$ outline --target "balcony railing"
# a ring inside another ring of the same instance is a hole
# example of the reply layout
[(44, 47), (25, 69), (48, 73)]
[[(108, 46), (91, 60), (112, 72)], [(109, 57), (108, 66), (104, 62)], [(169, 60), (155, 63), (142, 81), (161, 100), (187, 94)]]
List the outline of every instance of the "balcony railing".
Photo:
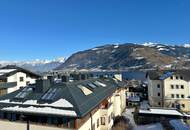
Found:
[(8, 82), (4, 83), (0, 83), (0, 89), (9, 88), (17, 86), (17, 82)]

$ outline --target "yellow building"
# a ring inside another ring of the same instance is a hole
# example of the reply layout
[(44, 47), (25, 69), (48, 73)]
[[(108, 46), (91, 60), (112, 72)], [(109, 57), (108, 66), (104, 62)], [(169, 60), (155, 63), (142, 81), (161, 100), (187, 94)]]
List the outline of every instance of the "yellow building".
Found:
[(164, 71), (151, 71), (147, 72), (147, 75), (146, 75), (148, 83), (148, 94), (149, 102), (152, 107), (162, 107), (177, 108), (185, 112), (190, 112), (190, 71), (188, 70), (166, 70)]

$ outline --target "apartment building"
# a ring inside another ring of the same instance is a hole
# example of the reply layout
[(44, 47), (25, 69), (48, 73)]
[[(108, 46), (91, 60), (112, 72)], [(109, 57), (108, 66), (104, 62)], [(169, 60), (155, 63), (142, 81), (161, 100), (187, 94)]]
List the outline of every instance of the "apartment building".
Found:
[(165, 70), (161, 71), (151, 71), (147, 72), (147, 75), (146, 75), (148, 83), (148, 97), (150, 105), (154, 107), (166, 107), (177, 108), (181, 110), (186, 112), (190, 112), (190, 71), (188, 70)]
[(78, 81), (68, 82), (67, 78), (63, 77), (63, 83), (51, 83), (50, 80), (37, 80), (36, 85), (30, 85), (26, 87), (4, 96), (0, 98), (0, 129), (26, 130), (26, 121), (31, 130), (60, 130), (58, 129), (67, 130), (110, 130), (113, 124), (113, 118), (121, 114), (124, 110), (126, 106), (126, 102), (125, 87), (122, 87), (123, 83), (116, 79), (106, 78), (100, 78), (96, 79), (92, 78)]
[(28, 84), (32, 84), (35, 83), (36, 79), (38, 79), (40, 76), (34, 73), (24, 69), (16, 66), (9, 65), (1, 68), (0, 69), (0, 96), (4, 95), (8, 93), (10, 93), (17, 90), (21, 87), (24, 87), (28, 85)]

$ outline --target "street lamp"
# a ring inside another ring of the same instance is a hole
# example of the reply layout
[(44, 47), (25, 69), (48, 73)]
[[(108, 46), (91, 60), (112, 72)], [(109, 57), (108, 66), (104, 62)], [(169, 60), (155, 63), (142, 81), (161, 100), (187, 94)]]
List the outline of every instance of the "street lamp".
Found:
[(22, 114), (21, 117), (22, 120), (26, 120), (27, 122), (27, 129), (25, 130), (30, 130), (30, 125), (29, 118), (26, 116)]

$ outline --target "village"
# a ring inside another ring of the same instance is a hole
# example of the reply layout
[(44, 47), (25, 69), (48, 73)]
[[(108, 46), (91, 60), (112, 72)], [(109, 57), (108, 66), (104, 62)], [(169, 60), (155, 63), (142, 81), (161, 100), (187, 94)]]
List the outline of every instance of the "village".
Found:
[(78, 130), (145, 130), (190, 130), (190, 88), (190, 72), (187, 70), (153, 70), (147, 71), (143, 81), (138, 79), (123, 79), (121, 72), (74, 72), (53, 71), (42, 75), (39, 75), (25, 69), (12, 65), (8, 65), (0, 69), (0, 81), (1, 79), (0, 88), (0, 129), (12, 129), (16, 128), (20, 130), (46, 130), (65, 130), (69, 129)]

